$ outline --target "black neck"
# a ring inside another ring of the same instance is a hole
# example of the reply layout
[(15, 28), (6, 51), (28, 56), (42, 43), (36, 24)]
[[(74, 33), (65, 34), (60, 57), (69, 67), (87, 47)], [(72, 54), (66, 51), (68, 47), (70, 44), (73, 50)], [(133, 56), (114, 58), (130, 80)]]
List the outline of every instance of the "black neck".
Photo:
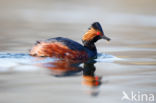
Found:
[(95, 44), (93, 42), (83, 41), (84, 47), (85, 47), (90, 50), (94, 52), (98, 52), (97, 51)]
[(97, 52), (96, 45), (95, 47), (95, 42), (100, 39), (99, 36), (94, 37), (92, 40), (86, 41), (82, 41), (84, 45), (84, 47), (85, 47), (94, 52)]

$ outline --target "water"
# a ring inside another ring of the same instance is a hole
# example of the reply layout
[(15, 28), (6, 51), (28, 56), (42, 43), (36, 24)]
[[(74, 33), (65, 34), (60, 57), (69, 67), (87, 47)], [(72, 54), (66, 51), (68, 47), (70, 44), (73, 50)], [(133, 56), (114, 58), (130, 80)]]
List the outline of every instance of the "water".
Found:
[[(156, 2), (153, 0), (139, 0), (135, 1), (127, 0), (110, 0), (108, 1), (104, 0), (93, 2), (86, 0), (73, 1), (71, 0), (62, 1), (58, 0), (44, 1), (30, 0), (26, 1), (22, 0), (16, 0), (12, 1), (6, 0), (0, 0), (0, 13), (1, 11), (0, 20), (0, 103), (32, 103), (36, 102), (41, 103), (49, 103), (53, 102), (60, 103), (82, 103), (86, 102), (95, 103), (102, 103), (106, 102), (111, 103), (129, 103), (129, 100), (120, 100), (123, 96), (122, 92), (125, 91), (129, 97), (132, 92), (143, 94), (154, 94), (156, 98), (156, 17)], [(99, 56), (94, 62), (86, 63), (77, 63), (73, 65), (56, 59), (57, 58), (35, 58), (28, 55), (28, 51), (36, 41), (58, 36), (70, 38), (81, 43), (81, 37), (86, 31), (89, 25), (94, 21), (98, 21), (102, 24), (105, 34), (113, 40), (108, 43), (101, 40), (96, 43), (98, 50)], [(144, 100), (140, 103), (147, 103), (149, 102)]]

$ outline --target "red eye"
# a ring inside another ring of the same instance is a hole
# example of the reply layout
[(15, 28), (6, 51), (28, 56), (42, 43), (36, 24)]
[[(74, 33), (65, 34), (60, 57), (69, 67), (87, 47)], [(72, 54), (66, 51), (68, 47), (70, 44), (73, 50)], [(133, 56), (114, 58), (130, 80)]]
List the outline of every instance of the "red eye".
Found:
[(100, 35), (100, 32), (97, 32), (97, 35)]

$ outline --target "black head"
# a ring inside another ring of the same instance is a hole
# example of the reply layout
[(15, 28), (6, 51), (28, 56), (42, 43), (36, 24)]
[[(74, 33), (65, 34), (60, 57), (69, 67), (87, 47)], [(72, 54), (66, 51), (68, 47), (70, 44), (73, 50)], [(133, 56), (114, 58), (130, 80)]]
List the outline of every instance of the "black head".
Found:
[(82, 39), (84, 41), (95, 41), (95, 42), (100, 39), (106, 39), (108, 41), (111, 39), (105, 36), (101, 26), (99, 22), (94, 22), (90, 27), (89, 29), (85, 34)]
[(95, 22), (90, 26), (96, 30), (100, 31), (103, 35), (104, 34), (101, 26), (99, 22)]
[(110, 38), (109, 38), (105, 36), (102, 28), (99, 22), (95, 22), (90, 26), (93, 28), (97, 31), (100, 31), (96, 33), (98, 34), (96, 35), (99, 35), (101, 39), (107, 39), (105, 40), (110, 41)]

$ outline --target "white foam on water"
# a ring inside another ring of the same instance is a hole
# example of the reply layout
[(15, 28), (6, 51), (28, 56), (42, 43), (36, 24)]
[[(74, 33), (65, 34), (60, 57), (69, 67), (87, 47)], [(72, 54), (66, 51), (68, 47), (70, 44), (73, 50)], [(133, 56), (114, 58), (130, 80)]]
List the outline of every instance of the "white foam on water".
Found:
[[(18, 54), (4, 53), (0, 53), (0, 72), (15, 71), (34, 71), (39, 69), (39, 67), (37, 67), (33, 64), (44, 63), (55, 62), (59, 59), (56, 58), (53, 58), (47, 57), (43, 59), (44, 58), (39, 59), (28, 55), (29, 54)], [(98, 58), (94, 60), (97, 62), (112, 62), (117, 61), (122, 59), (117, 57), (116, 57), (112, 55), (100, 53), (98, 54)], [(52, 66), (51, 64), (50, 66)]]
[(56, 58), (49, 58), (49, 57), (39, 60), (34, 57), (30, 56), (27, 54), (21, 54), (5, 53), (0, 53), (0, 72), (15, 71), (32, 71), (40, 69), (34, 65), (32, 64), (43, 63), (53, 62), (57, 60)]
[(112, 62), (122, 60), (121, 58), (116, 57), (112, 55), (100, 53), (98, 53), (98, 56), (96, 60), (95, 58), (95, 61), (100, 62)]

